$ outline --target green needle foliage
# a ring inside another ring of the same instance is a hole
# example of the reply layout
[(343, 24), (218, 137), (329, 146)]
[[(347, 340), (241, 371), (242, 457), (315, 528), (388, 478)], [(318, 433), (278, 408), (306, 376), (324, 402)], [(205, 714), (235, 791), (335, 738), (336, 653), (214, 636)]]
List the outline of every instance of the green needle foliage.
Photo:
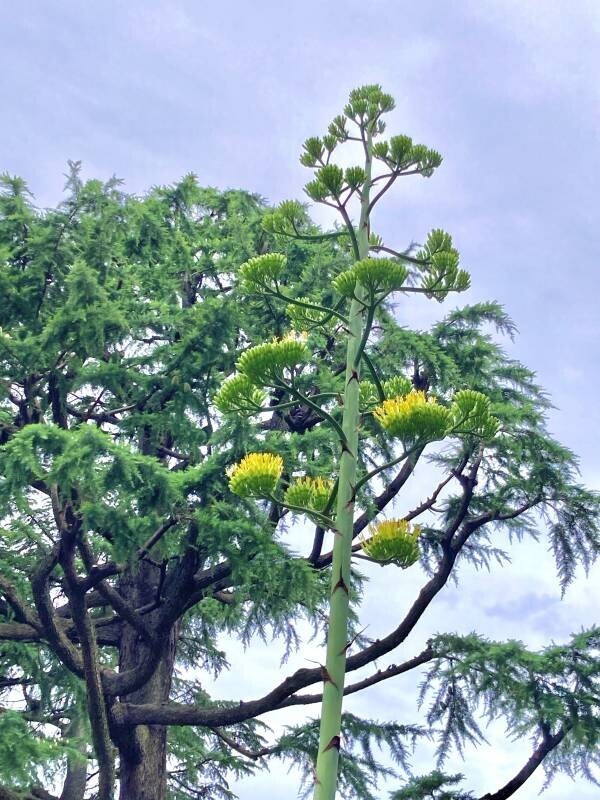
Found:
[(473, 794), (450, 788), (461, 782), (463, 778), (462, 774), (450, 775), (444, 774), (437, 770), (433, 770), (430, 774), (413, 778), (400, 790), (391, 794), (391, 800), (423, 800), (427, 798), (431, 800), (474, 800)]
[[(549, 435), (544, 419), (549, 402), (528, 368), (506, 357), (497, 339), (515, 329), (497, 303), (483, 303), (449, 311), (426, 332), (403, 327), (401, 306), (418, 293), (439, 301), (469, 285), (450, 235), (437, 229), (423, 236), (423, 246), (395, 251), (372, 231), (378, 200), (402, 177), (433, 175), (441, 155), (401, 134), (385, 138), (385, 117), (394, 101), (376, 85), (357, 89), (323, 136), (307, 140), (300, 160), (314, 172), (305, 189), (309, 199), (337, 209), (340, 225), (322, 231), (297, 200), (270, 209), (251, 193), (203, 189), (193, 176), (133, 198), (117, 182), (83, 181), (78, 164), (70, 164), (65, 200), (55, 209), (39, 210), (22, 179), (2, 176), (0, 200), (0, 797), (15, 800), (60, 796), (64, 800), (233, 798), (232, 783), (280, 759), (302, 770), (305, 791), (322, 798), (380, 798), (384, 780), (393, 780), (398, 798), (473, 798), (453, 775), (410, 776), (410, 754), (422, 739), (436, 739), (440, 760), (482, 739), (485, 720), (503, 717), (513, 736), (533, 741), (530, 756), (489, 800), (511, 797), (539, 765), (593, 779), (598, 754), (598, 631), (582, 631), (569, 643), (531, 652), (522, 645), (442, 632), (406, 661), (381, 665), (409, 636), (449, 578), (456, 580), (463, 562), (488, 567), (507, 558), (511, 538), (548, 536), (563, 590), (599, 553), (598, 498), (578, 483), (576, 458)], [(360, 612), (364, 558), (393, 569), (424, 570), (423, 586), (413, 602), (376, 641), (366, 639)], [(307, 629), (327, 646), (326, 663), (286, 672), (258, 698), (244, 695), (246, 664), (228, 660), (227, 639), (283, 641), (286, 656), (302, 652)], [(426, 723), (362, 719), (343, 711), (343, 696), (423, 668)], [(417, 506), (391, 509), (411, 476), (428, 459), (432, 485)], [(299, 704), (315, 710), (308, 721), (275, 733), (264, 715)], [(239, 678), (240, 694), (225, 698), (207, 693), (204, 680), (229, 670)], [(354, 159), (354, 166), (335, 165), (342, 146)]]

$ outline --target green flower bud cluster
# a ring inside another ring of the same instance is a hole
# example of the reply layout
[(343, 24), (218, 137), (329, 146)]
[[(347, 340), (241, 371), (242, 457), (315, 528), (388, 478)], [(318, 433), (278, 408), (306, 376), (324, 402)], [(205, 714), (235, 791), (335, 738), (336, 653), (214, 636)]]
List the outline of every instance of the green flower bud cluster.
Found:
[(345, 171), (345, 182), (349, 188), (355, 190), (362, 186), (366, 180), (366, 174), (363, 168), (359, 166), (354, 166), (352, 167), (348, 167)]
[(228, 468), (229, 486), (232, 492), (243, 497), (270, 497), (275, 490), (283, 472), (283, 459), (278, 455), (267, 453), (250, 453), (243, 458), (241, 462)]
[(305, 186), (305, 191), (310, 198), (316, 202), (322, 201), (330, 197), (338, 198), (345, 188), (344, 177), (344, 172), (342, 168), (335, 164), (325, 164), (316, 171), (314, 180), (308, 182)]
[(332, 152), (338, 143), (338, 137), (330, 133), (321, 138), (319, 137), (311, 137), (306, 140), (303, 145), (303, 153), (301, 154), (300, 161), (305, 167), (313, 168), (319, 164), (324, 165), (328, 160)]
[(461, 390), (455, 394), (451, 408), (451, 430), (454, 435), (472, 435), (487, 441), (493, 439), (499, 428), (499, 420), (491, 414), (491, 403), (488, 397), (479, 392), (472, 390)]
[(282, 201), (275, 210), (265, 215), (263, 219), (263, 226), (268, 232), (288, 236), (298, 235), (302, 229), (306, 227), (309, 221), (307, 214), (302, 204), (297, 201), (292, 200)]
[[(383, 381), (382, 386), (386, 399), (407, 395), (412, 389), (412, 382), (405, 376), (400, 375), (392, 377), (390, 380)], [(360, 401), (361, 408), (365, 409), (369, 409), (380, 403), (380, 398), (375, 384), (369, 381), (361, 381), (359, 385)]]
[(381, 293), (385, 295), (391, 292), (401, 290), (408, 276), (408, 271), (406, 267), (398, 262), (391, 259), (366, 258), (356, 262), (352, 268), (341, 273), (333, 280), (333, 285), (337, 292), (347, 297), (352, 297), (355, 291), (356, 283), (360, 283), (374, 295)]
[(261, 344), (251, 348), (244, 352), (236, 364), (239, 373), (225, 380), (213, 398), (216, 408), (223, 413), (253, 413), (261, 410), (266, 399), (263, 387), (275, 387), (285, 381), (287, 376), (301, 365), (309, 361), (311, 353), (306, 343), (307, 334), (292, 332), (285, 337)]
[(382, 114), (391, 111), (395, 106), (395, 102), (392, 96), (384, 92), (380, 85), (366, 85), (353, 90), (350, 94), (348, 103), (344, 108), (344, 113), (346, 117), (357, 122), (363, 121), (373, 123), (377, 122)]
[(413, 388), (411, 380), (407, 377), (403, 375), (397, 375), (383, 382), (383, 387), (386, 397), (387, 398), (403, 396), (409, 393)]
[(361, 542), (363, 552), (370, 558), (383, 564), (388, 564), (392, 563), (404, 569), (410, 567), (419, 560), (420, 553), (418, 541), (421, 531), (419, 525), (412, 528), (406, 520), (397, 519), (382, 521), (370, 527), (369, 531), (370, 535)]
[(242, 288), (250, 292), (268, 288), (275, 288), (279, 278), (283, 271), (287, 262), (286, 256), (278, 253), (268, 253), (250, 259), (239, 267), (239, 277)]
[(435, 169), (441, 165), (442, 159), (440, 153), (423, 145), (414, 144), (410, 137), (404, 135), (392, 136), (388, 141), (377, 142), (373, 147), (373, 155), (388, 166), (394, 172), (402, 172), (410, 170), (414, 170), (426, 177), (430, 177)]
[(244, 374), (239, 374), (225, 380), (214, 397), (214, 404), (222, 414), (255, 412), (261, 409), (266, 398), (266, 393), (258, 387)]
[(259, 387), (278, 385), (285, 378), (285, 374), (294, 370), (299, 366), (309, 361), (311, 353), (306, 343), (306, 335), (291, 333), (281, 339), (277, 339), (253, 347), (244, 352), (236, 364), (238, 371), (244, 375), (255, 385)]
[(343, 115), (338, 115), (333, 120), (328, 127), (328, 134), (338, 143), (342, 143), (348, 139), (347, 118)]
[(427, 242), (423, 249), (417, 254), (417, 259), (422, 262), (421, 272), (423, 272), (422, 287), (428, 297), (434, 298), (440, 302), (444, 300), (450, 291), (464, 291), (470, 287), (470, 275), (464, 270), (460, 269), (459, 264), (460, 259), (458, 251), (452, 245), (451, 236), (442, 230), (436, 229), (429, 234)]
[(284, 503), (293, 507), (303, 508), (309, 511), (323, 512), (327, 505), (333, 489), (334, 483), (331, 479), (315, 478), (306, 476), (298, 479), (291, 484), (287, 489), (284, 496)]
[[(286, 313), (290, 321), (293, 331), (302, 332), (320, 326), (326, 325), (329, 320), (332, 328), (338, 322), (332, 315), (328, 315), (326, 311), (321, 311), (315, 308), (310, 308), (294, 303), (289, 303), (286, 308)], [(299, 297), (296, 299), (309, 305), (314, 302), (311, 298), (305, 297)]]
[(311, 168), (322, 162), (325, 156), (325, 147), (323, 141), (320, 137), (310, 137), (303, 143), (303, 152), (300, 157), (300, 163), (305, 166)]
[(359, 384), (359, 403), (361, 410), (369, 409), (379, 403), (380, 399), (375, 384), (369, 381), (361, 381)]

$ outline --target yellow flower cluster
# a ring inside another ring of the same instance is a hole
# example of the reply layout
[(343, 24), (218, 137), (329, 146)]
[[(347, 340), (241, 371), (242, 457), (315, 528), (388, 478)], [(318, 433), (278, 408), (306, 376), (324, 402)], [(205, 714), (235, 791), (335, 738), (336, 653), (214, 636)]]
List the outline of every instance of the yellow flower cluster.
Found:
[(321, 478), (314, 478), (306, 476), (300, 478), (290, 485), (286, 491), (284, 499), (285, 503), (291, 506), (295, 506), (314, 511), (321, 512), (325, 509), (333, 488), (333, 480)]
[(431, 441), (442, 439), (446, 434), (450, 420), (449, 410), (438, 404), (434, 397), (427, 398), (424, 392), (414, 390), (403, 396), (388, 399), (373, 410), (374, 416), (391, 436), (399, 438), (406, 444), (418, 441)]
[(418, 541), (421, 531), (420, 526), (414, 526), (411, 531), (410, 523), (401, 519), (383, 521), (371, 526), (369, 530), (370, 536), (362, 541), (362, 548), (365, 554), (374, 560), (384, 564), (393, 563), (404, 569), (414, 564), (419, 558), (419, 550)]
[(270, 453), (249, 453), (239, 463), (228, 468), (229, 486), (232, 492), (243, 497), (268, 497), (273, 493), (281, 477), (283, 469), (283, 459), (278, 455)]

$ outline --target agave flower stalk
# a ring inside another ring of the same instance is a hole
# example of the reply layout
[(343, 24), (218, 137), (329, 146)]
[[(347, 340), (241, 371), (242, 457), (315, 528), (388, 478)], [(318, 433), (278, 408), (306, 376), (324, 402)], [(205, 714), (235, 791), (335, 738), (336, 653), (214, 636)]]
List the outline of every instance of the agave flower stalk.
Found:
[[(425, 445), (454, 431), (468, 436), (492, 436), (497, 425), (489, 419), (489, 403), (477, 393), (459, 393), (450, 409), (414, 389), (409, 379), (399, 374), (384, 381), (366, 350), (377, 307), (393, 292), (420, 293), (441, 301), (450, 291), (462, 291), (469, 286), (469, 275), (459, 267), (459, 256), (448, 233), (433, 229), (422, 248), (414, 257), (387, 248), (370, 230), (370, 214), (377, 203), (399, 176), (418, 174), (428, 178), (442, 161), (440, 154), (403, 136), (393, 136), (387, 141), (373, 142), (387, 127), (380, 117), (394, 108), (393, 98), (374, 85), (353, 90), (343, 114), (333, 120), (326, 136), (306, 139), (300, 163), (314, 170), (314, 177), (304, 188), (311, 200), (338, 209), (345, 226), (325, 235), (304, 229), (305, 213), (301, 203), (287, 200), (265, 218), (265, 228), (277, 236), (313, 241), (338, 237), (351, 244), (354, 265), (333, 277), (332, 288), (341, 298), (329, 306), (311, 298), (294, 298), (282, 291), (280, 279), (286, 258), (281, 254), (262, 254), (239, 268), (242, 287), (245, 292), (269, 295), (285, 302), (294, 332), (279, 340), (260, 344), (244, 352), (236, 365), (239, 373), (224, 384), (214, 401), (221, 412), (261, 413), (268, 388), (282, 389), (291, 399), (311, 409), (338, 437), (340, 452), (336, 487), (322, 485), (309, 476), (289, 486), (280, 501), (272, 494), (282, 470), (265, 456), (241, 463), (231, 477), (231, 490), (285, 504), (291, 511), (304, 513), (324, 529), (334, 529), (326, 655), (318, 752), (315, 773), (315, 800), (335, 800), (341, 741), (341, 725), (348, 636), (355, 498), (358, 490), (379, 473), (406, 458), (418, 457)], [(295, 378), (311, 358), (303, 331), (329, 327), (333, 317), (347, 335), (345, 385), (341, 394), (342, 416), (325, 410), (319, 402), (328, 395), (304, 395)], [(399, 457), (358, 479), (359, 431), (362, 411), (378, 422), (387, 436), (398, 439), (403, 449)], [(407, 567), (419, 553), (415, 534), (410, 534), (401, 520), (373, 533), (366, 546), (375, 560)], [(363, 148), (364, 165), (343, 169), (330, 158), (337, 145), (352, 140)], [(359, 201), (360, 214), (357, 226), (350, 220), (348, 200)], [(370, 258), (369, 254), (383, 249), (395, 258)], [(360, 384), (361, 362), (367, 367), (370, 380)], [(372, 168), (375, 162), (383, 166), (382, 174)], [(402, 542), (394, 540), (400, 531)]]
[[(316, 768), (314, 800), (334, 800), (336, 792), (341, 730), (341, 723), (348, 636), (350, 578), (359, 438), (358, 433), (360, 418), (359, 404), (360, 358), (363, 341), (368, 334), (364, 318), (366, 307), (363, 301), (367, 293), (365, 288), (357, 283), (349, 312), (342, 428), (345, 438), (340, 460), (330, 591), (330, 603), (318, 752)], [(360, 219), (357, 233), (355, 254), (358, 260), (367, 258), (369, 251), (369, 214), (372, 161), (372, 135), (367, 129), (365, 144), (365, 179), (362, 190)]]

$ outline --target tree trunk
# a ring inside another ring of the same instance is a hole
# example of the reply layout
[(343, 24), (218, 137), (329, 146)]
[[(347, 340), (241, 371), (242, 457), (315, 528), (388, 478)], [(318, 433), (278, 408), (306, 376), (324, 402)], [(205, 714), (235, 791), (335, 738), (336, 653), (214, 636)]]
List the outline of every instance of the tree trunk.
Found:
[[(167, 728), (159, 725), (141, 726), (121, 729), (117, 744), (119, 751), (119, 773), (120, 789), (119, 800), (165, 800), (167, 787), (166, 772), (166, 750)], [(154, 675), (142, 688), (126, 696), (126, 701), (134, 703), (163, 703), (168, 702), (174, 666), (177, 632), (175, 625)], [(155, 601), (159, 585), (159, 570), (146, 562), (141, 562), (135, 573), (127, 576), (121, 583), (120, 591), (127, 601), (138, 607)], [(138, 633), (126, 624), (122, 634), (119, 657), (119, 670), (124, 671), (136, 667), (147, 653), (147, 646), (141, 639)], [(153, 624), (152, 613), (145, 617), (151, 628)]]
[[(75, 756), (69, 756), (67, 759), (67, 770), (64, 785), (60, 796), (60, 800), (84, 800), (86, 788), (87, 774), (87, 766), (86, 747), (83, 739), (75, 745), (82, 755), (80, 759)], [(84, 733), (84, 726), (81, 719), (76, 717), (72, 722), (68, 731), (68, 737), (83, 737)], [(73, 747), (74, 743), (70, 740), (69, 744)]]

